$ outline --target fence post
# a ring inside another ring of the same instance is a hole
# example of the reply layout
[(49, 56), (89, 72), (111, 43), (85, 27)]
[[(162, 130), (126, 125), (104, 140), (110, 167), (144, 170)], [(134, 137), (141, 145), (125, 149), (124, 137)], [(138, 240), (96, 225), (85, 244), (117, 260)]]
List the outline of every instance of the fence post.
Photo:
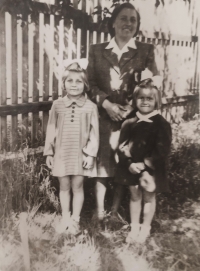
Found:
[[(6, 105), (6, 64), (5, 66), (6, 60), (6, 53), (5, 34), (5, 13), (1, 12), (3, 13), (0, 13), (0, 105)], [(0, 117), (0, 152), (2, 149), (6, 149), (7, 127), (6, 117)]]

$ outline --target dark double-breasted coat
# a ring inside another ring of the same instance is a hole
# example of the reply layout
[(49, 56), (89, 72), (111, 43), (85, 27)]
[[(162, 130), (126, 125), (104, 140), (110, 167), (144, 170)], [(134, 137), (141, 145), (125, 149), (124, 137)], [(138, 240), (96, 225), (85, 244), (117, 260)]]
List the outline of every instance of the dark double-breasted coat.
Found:
[(98, 155), (98, 164), (97, 169), (99, 177), (113, 177), (115, 173), (115, 169), (116, 165), (115, 156), (116, 149), (118, 145), (119, 134), (122, 122), (115, 122), (111, 120), (106, 111), (102, 106), (102, 104), (105, 99), (109, 99), (110, 102), (125, 105), (130, 103), (132, 99), (132, 94), (137, 82), (140, 82), (141, 74), (145, 69), (151, 70), (153, 76), (158, 74), (154, 56), (154, 49), (153, 45), (143, 43), (136, 41), (136, 45), (137, 49), (129, 48), (129, 51), (123, 54), (119, 62), (116, 54), (112, 52), (112, 49), (106, 49), (108, 43), (97, 44), (90, 47), (89, 57), (88, 74), (89, 83), (90, 87), (89, 96), (93, 102), (95, 102), (98, 106), (100, 118), (100, 145)]
[(145, 164), (145, 170), (149, 171), (154, 176), (156, 184), (156, 192), (163, 192), (168, 190), (167, 167), (167, 160), (170, 149), (171, 141), (172, 137), (170, 124), (159, 114), (158, 114), (150, 118), (151, 122), (147, 122), (143, 121), (139, 122), (137, 117), (131, 118), (125, 121), (121, 130), (119, 142), (119, 147), (118, 151), (119, 159), (119, 163), (117, 168), (115, 181), (123, 185), (138, 185), (139, 183), (140, 174), (133, 174), (129, 172), (129, 167), (131, 163), (136, 163), (141, 162)]

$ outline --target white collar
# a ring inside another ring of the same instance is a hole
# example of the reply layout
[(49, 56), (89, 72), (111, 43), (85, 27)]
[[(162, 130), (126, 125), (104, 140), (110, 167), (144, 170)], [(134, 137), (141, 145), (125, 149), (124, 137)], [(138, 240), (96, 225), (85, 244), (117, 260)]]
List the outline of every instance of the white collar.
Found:
[(114, 36), (110, 41), (106, 48), (104, 49), (112, 49), (112, 53), (113, 51), (118, 57), (118, 61), (119, 61), (123, 53), (127, 52), (129, 51), (128, 47), (130, 48), (137, 49), (136, 43), (135, 42), (135, 38), (131, 38), (125, 45), (121, 50), (119, 48), (116, 42)]
[(138, 119), (137, 123), (142, 121), (149, 122), (149, 123), (154, 121), (150, 120), (150, 118), (158, 114), (159, 114), (158, 110), (154, 110), (154, 111), (146, 115), (142, 115), (138, 110), (136, 113), (136, 114), (138, 118)]
[(64, 97), (63, 98), (64, 103), (66, 107), (68, 107), (72, 105), (72, 104), (76, 104), (80, 107), (82, 107), (85, 103), (85, 102), (87, 99), (87, 94), (85, 94), (87, 93), (83, 94), (80, 98), (76, 100), (70, 99), (67, 95)]

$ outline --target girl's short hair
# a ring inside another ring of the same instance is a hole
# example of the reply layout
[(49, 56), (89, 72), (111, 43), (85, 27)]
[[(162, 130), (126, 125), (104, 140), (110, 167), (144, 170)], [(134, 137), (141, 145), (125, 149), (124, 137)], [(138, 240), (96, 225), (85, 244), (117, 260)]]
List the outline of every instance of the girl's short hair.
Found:
[(133, 105), (136, 109), (136, 100), (138, 96), (141, 89), (150, 89), (154, 96), (156, 101), (155, 109), (159, 110), (161, 108), (162, 102), (161, 92), (154, 84), (152, 79), (151, 78), (147, 78), (149, 79), (142, 80), (135, 88), (133, 92)]
[(76, 72), (81, 74), (81, 77), (84, 83), (84, 92), (87, 92), (89, 90), (89, 86), (86, 70), (82, 69), (78, 63), (79, 62), (75, 62), (66, 67), (62, 75), (62, 90), (65, 90), (65, 82), (69, 75), (70, 70), (71, 71)]
[(133, 37), (136, 37), (139, 31), (140, 25), (140, 15), (139, 13), (131, 3), (130, 3), (127, 2), (117, 6), (113, 11), (111, 17), (109, 19), (107, 27), (108, 27), (108, 31), (113, 39), (114, 35), (115, 37), (115, 29), (113, 28), (113, 24), (115, 21), (118, 15), (122, 10), (126, 8), (135, 10), (137, 15), (137, 28), (135, 33)]

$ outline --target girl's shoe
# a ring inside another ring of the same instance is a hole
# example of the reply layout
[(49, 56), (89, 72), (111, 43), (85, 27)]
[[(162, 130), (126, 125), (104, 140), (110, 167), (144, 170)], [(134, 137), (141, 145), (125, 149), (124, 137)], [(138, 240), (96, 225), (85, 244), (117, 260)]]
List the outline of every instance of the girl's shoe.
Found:
[(62, 217), (59, 223), (55, 228), (55, 231), (59, 234), (64, 233), (67, 228), (69, 227), (70, 221), (70, 212), (67, 214), (62, 216)]
[(142, 223), (141, 227), (138, 238), (137, 237), (137, 242), (143, 244), (141, 243), (145, 243), (146, 240), (150, 235), (151, 226), (143, 225)]
[(81, 230), (80, 231), (80, 227), (79, 222), (80, 218), (76, 218), (72, 216), (71, 219), (68, 229), (68, 233), (74, 235), (75, 235), (79, 234)]
[(139, 234), (140, 230), (140, 226), (142, 226), (138, 223), (132, 223), (131, 226), (131, 230), (128, 234), (126, 238), (126, 243), (132, 244), (133, 243), (137, 241)]

